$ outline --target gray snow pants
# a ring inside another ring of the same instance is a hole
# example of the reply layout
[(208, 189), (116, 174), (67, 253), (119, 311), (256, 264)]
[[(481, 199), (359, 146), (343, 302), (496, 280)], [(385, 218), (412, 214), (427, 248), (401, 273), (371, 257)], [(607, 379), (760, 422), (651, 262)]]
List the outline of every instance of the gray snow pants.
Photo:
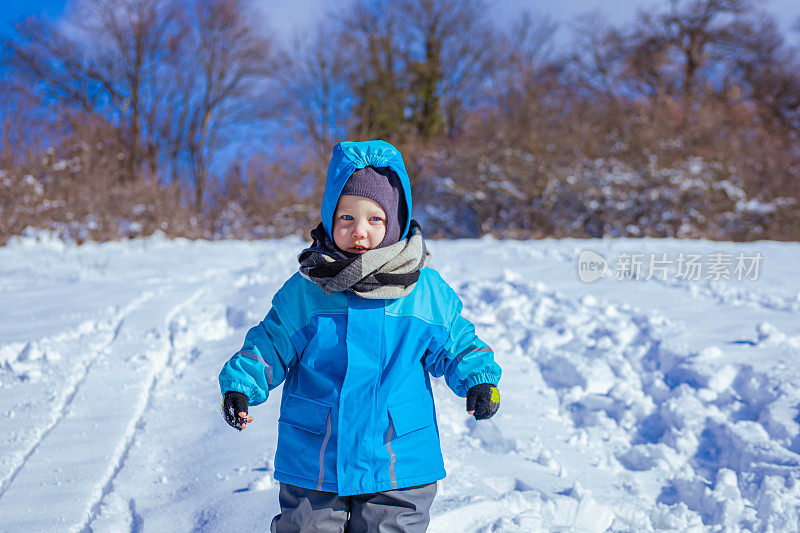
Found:
[(273, 518), (270, 528), (270, 533), (311, 532), (334, 533), (407, 533), (426, 532), (430, 519), (429, 511), (436, 493), (437, 486), (435, 482), (425, 485), (374, 493), (341, 497), (335, 493), (305, 489), (281, 482), (279, 494), (281, 513)]

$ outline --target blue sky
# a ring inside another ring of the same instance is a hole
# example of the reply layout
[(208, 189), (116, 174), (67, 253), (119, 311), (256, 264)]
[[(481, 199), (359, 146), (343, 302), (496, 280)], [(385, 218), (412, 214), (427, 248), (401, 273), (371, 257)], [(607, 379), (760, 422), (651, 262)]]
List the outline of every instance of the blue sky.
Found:
[[(637, 9), (665, 4), (667, 0), (628, 0), (624, 2), (610, 2), (606, 0), (494, 0), (490, 2), (494, 16), (499, 20), (510, 20), (526, 6), (550, 15), (557, 21), (567, 22), (577, 15), (588, 11), (599, 10), (606, 12), (613, 23), (618, 24), (632, 21)], [(329, 0), (255, 0), (265, 13), (269, 26), (277, 30), (280, 35), (287, 36), (295, 29), (306, 29), (316, 18), (307, 14), (321, 12), (334, 3)], [(50, 17), (57, 18), (63, 14), (67, 0), (0, 0), (0, 33), (8, 35), (11, 31), (13, 23), (26, 15), (44, 14)], [(800, 0), (761, 0), (761, 5), (770, 13), (777, 17), (781, 27), (788, 33), (800, 16)]]
[[(615, 2), (606, 0), (490, 0), (491, 11), (490, 16), (501, 22), (510, 21), (524, 9), (528, 8), (549, 15), (555, 20), (562, 23), (568, 23), (578, 15), (598, 10), (606, 13), (610, 21), (615, 25), (633, 21), (638, 10), (668, 5), (667, 0), (628, 0)], [(322, 12), (337, 4), (329, 0), (255, 0), (266, 14), (269, 26), (279, 30), (282, 35), (290, 35), (295, 28), (309, 28), (318, 17), (308, 15)], [(756, 4), (777, 18), (780, 27), (788, 34), (800, 16), (800, 0), (753, 0)]]
[(54, 19), (60, 17), (63, 13), (66, 2), (66, 0), (3, 0), (0, 4), (0, 33), (7, 35), (12, 31), (13, 24), (22, 18), (33, 15), (45, 15)]

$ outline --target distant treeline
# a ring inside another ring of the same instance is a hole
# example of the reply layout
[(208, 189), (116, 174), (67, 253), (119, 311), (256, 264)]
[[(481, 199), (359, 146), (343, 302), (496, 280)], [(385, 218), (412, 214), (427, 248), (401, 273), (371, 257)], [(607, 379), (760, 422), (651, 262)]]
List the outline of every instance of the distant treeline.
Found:
[(635, 23), (615, 28), (600, 13), (580, 15), (565, 29), (548, 17), (530, 11), (505, 24), (491, 23), (492, 2), (480, 0), (359, 0), (326, 16), (285, 45), (269, 32), (269, 14), (258, 11), (252, 0), (72, 0), (58, 24), (34, 17), (17, 23), (15, 34), (4, 42), (0, 63), (0, 244), (29, 227), (50, 229), (80, 241), (147, 235), (159, 229), (171, 236), (259, 238), (306, 233), (315, 225), (330, 148), (340, 140), (386, 139), (403, 151), (415, 192), (415, 213), (427, 236), (671, 236), (742, 240), (763, 239), (800, 240), (800, 48), (789, 42), (756, 0), (668, 0), (658, 9), (639, 13)]

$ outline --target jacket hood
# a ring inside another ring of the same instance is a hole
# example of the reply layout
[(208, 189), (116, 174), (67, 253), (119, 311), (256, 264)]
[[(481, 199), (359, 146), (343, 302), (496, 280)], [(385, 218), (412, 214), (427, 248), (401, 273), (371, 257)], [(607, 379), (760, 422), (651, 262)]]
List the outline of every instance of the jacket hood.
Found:
[(340, 196), (346, 182), (355, 170), (371, 166), (378, 168), (383, 167), (389, 167), (396, 173), (399, 178), (403, 194), (401, 202), (405, 202), (407, 215), (404, 225), (401, 229), (400, 240), (405, 239), (409, 231), (412, 209), (412, 202), (410, 182), (401, 154), (395, 147), (386, 141), (379, 140), (355, 142), (343, 141), (334, 146), (330, 163), (328, 169), (321, 210), (321, 216), (324, 228), (328, 236), (332, 241), (332, 227), (335, 210)]

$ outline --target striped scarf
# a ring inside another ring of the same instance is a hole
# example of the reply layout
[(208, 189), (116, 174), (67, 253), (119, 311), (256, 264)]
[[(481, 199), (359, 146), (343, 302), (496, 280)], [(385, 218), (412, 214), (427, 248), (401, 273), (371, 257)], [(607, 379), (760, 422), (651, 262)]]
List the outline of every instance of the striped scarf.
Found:
[(425, 245), (420, 226), (415, 220), (411, 220), (408, 235), (405, 239), (389, 246), (368, 250), (362, 254), (353, 256), (340, 251), (327, 235), (321, 222), (311, 233), (313, 244), (298, 255), (299, 269), (302, 276), (314, 282), (328, 295), (338, 291), (351, 290), (361, 297), (375, 299), (395, 299), (409, 294), (413, 289), (419, 277), (421, 269), (428, 263), (430, 255)]

